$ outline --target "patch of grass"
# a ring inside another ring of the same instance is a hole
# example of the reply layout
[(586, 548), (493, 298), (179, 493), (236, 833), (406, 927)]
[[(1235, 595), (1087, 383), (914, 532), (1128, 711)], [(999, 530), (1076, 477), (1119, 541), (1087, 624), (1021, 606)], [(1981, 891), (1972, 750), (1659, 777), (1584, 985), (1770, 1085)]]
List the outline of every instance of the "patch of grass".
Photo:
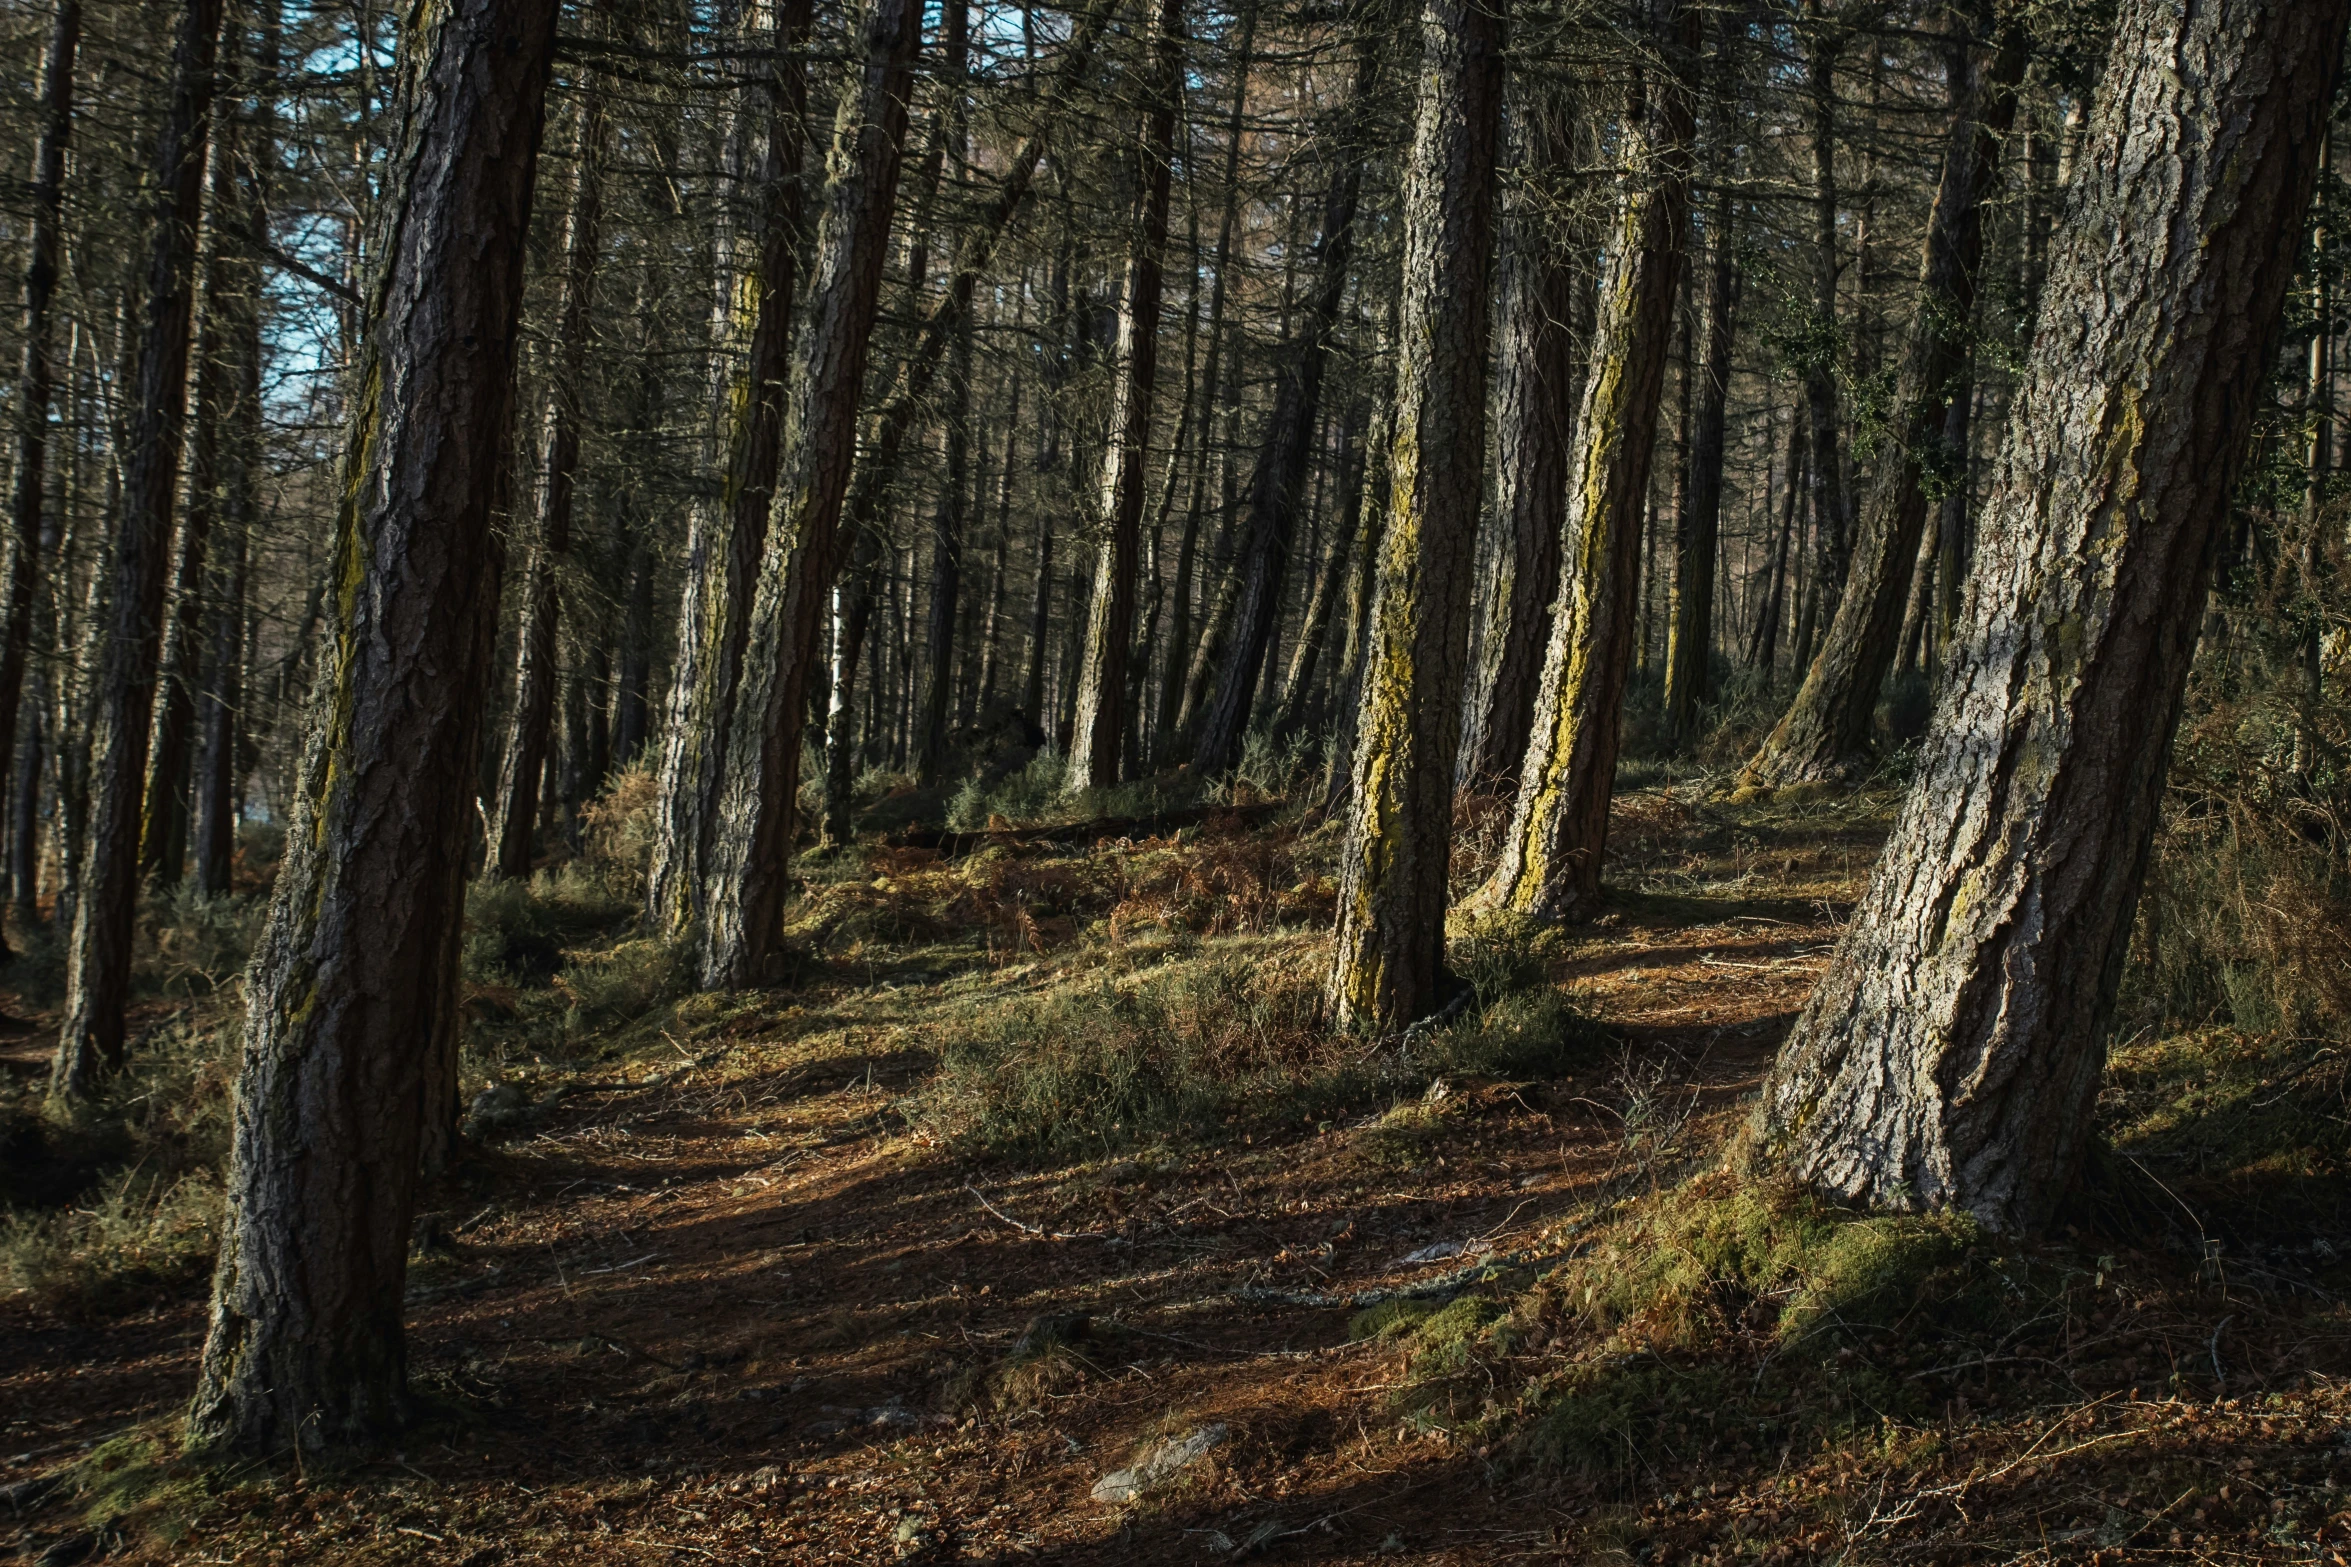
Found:
[(917, 1100), (916, 1116), (965, 1149), (1024, 1156), (1059, 1156), (1126, 1147), (1165, 1135), (1198, 1135), (1255, 1106), (1288, 1101), (1346, 1076), (1354, 1043), (1324, 1027), (1314, 965), (1269, 954), (1254, 963), (1223, 954), (1134, 980), (1102, 979), (981, 1016), (952, 1032), (935, 1079)]
[(50, 1309), (112, 1306), (150, 1293), (157, 1287), (179, 1288), (203, 1277), (210, 1269), (217, 1247), (225, 1198), (217, 1177), (207, 1170), (170, 1177), (125, 1175), (79, 1206), (59, 1211), (14, 1211), (0, 1218), (0, 1289), (28, 1294)]

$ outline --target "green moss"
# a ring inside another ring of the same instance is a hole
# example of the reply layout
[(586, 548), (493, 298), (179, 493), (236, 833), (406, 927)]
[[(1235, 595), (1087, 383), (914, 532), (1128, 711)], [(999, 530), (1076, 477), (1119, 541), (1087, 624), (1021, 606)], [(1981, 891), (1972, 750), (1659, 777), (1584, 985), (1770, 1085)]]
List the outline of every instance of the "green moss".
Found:
[(1348, 1323), (1349, 1341), (1372, 1339), (1392, 1339), (1411, 1332), (1442, 1308), (1433, 1300), (1396, 1297), (1367, 1308), (1355, 1314)]

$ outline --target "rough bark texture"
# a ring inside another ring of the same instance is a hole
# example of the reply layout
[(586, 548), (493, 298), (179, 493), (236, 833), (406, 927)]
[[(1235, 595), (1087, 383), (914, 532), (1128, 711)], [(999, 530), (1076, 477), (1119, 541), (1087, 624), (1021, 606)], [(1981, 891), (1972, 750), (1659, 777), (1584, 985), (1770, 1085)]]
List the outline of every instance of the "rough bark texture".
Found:
[(86, 1099), (102, 1068), (120, 1067), (124, 1048), (124, 1011), (131, 974), (143, 802), (175, 494), (179, 477), (193, 311), (194, 267), (222, 0), (187, 0), (175, 46), (173, 91), (158, 138), (154, 170), (158, 200), (144, 289), (144, 318), (115, 532), (110, 612), (89, 713), (92, 772), (86, 858), (70, 939), (66, 1005), (50, 1087), (59, 1098)]
[(745, 653), (751, 598), (764, 552), (780, 462), (802, 226), (807, 80), (800, 58), (811, 27), (813, 0), (782, 0), (774, 16), (776, 62), (766, 154), (759, 181), (764, 208), (757, 263), (740, 310), (724, 235), (721, 321), (750, 318), (744, 375), (726, 392), (724, 474), (719, 492), (690, 512), (677, 650), (661, 743), (655, 838), (647, 877), (647, 918), (657, 933), (680, 934), (699, 919), (728, 741)]
[(829, 585), (837, 569), (836, 539), (856, 445), (857, 413), (871, 331), (876, 315), (904, 146), (922, 10), (917, 0), (871, 0), (859, 22), (854, 71), (841, 93), (815, 250), (809, 311), (796, 345), (782, 467), (750, 619), (747, 657), (727, 745), (719, 818), (710, 864), (701, 969), (706, 985), (736, 987), (764, 981), (777, 948), (794, 827), (800, 744)]
[(1182, 86), (1183, 0), (1160, 0), (1141, 152), (1143, 178), (1137, 225), (1128, 260), (1115, 352), (1116, 379), (1101, 477), (1101, 515), (1107, 529), (1098, 557), (1085, 636), (1067, 778), (1071, 788), (1108, 788), (1119, 781), (1121, 747), (1128, 729), (1129, 667), (1133, 641), (1140, 531), (1153, 412), (1174, 131)]
[(488, 871), (497, 878), (520, 879), (529, 876), (554, 710), (560, 569), (570, 555), (575, 475), (582, 441), (578, 411), (588, 345), (589, 321), (601, 236), (603, 163), (609, 149), (601, 83), (590, 82), (581, 86), (573, 137), (571, 191), (563, 228), (554, 353), (539, 456), (536, 541), (528, 564), (517, 644), (514, 692), (498, 781)]
[(1587, 279), (1571, 245), (1555, 234), (1544, 182), (1564, 172), (1572, 157), (1569, 105), (1560, 94), (1529, 105), (1522, 137), (1524, 181), (1506, 273), (1496, 347), (1494, 512), (1501, 539), (1492, 574), (1479, 585), (1482, 638), (1472, 681), (1459, 774), (1462, 786), (1499, 795), (1514, 791), (1527, 744), (1559, 576), (1576, 405), (1577, 344), (1572, 330), (1579, 289)]
[[(1331, 174), (1316, 254), (1315, 288), (1296, 339), (1284, 346), (1265, 442), (1251, 480), (1235, 598), (1217, 668), (1217, 686), (1202, 715), (1193, 766), (1196, 777), (1222, 774), (1238, 763), (1276, 624), (1307, 471), (1317, 443), (1321, 386), (1348, 280), (1363, 173), (1354, 128), (1369, 110), (1378, 79), (1383, 41), (1374, 28), (1365, 28), (1356, 39), (1358, 57), (1354, 80), (1333, 137), (1339, 161)], [(1479, 354), (1483, 356), (1485, 283), (1477, 291)], [(1489, 223), (1482, 208), (1476, 221), (1482, 243)], [(1481, 104), (1474, 112), (1490, 117), (1496, 110)], [(1490, 208), (1490, 191), (1473, 198)]]
[(457, 931), (503, 552), (491, 519), (511, 418), (525, 244), (558, 6), (551, 0), (473, 0), (421, 6), (410, 18), (367, 348), (360, 370), (333, 555), (326, 650), (310, 704), (310, 729), (270, 916), (250, 969), (228, 1200), (200, 1380), (187, 1425), (192, 1447), (260, 1455), (373, 1443), (407, 1416), (402, 1321), (406, 1258), (428, 1098), (454, 1087)]
[(1595, 900), (1639, 611), (1639, 547), (1686, 233), (1692, 126), (1691, 81), (1699, 13), (1690, 0), (1659, 0), (1659, 38), (1667, 56), (1664, 73), (1646, 84), (1628, 119), (1640, 142), (1620, 198), (1580, 413), (1568, 517), (1569, 550), (1557, 599), (1530, 744), (1502, 855), (1481, 900), (1519, 913), (1556, 918), (1575, 916)]
[(2132, 0), (2125, 7), (2045, 286), (2042, 315), (1983, 516), (1983, 552), (1912, 791), (1850, 931), (1784, 1047), (1759, 1110), (1766, 1146), (1794, 1175), (1840, 1200), (1905, 1208), (1958, 1206), (2003, 1231), (2047, 1222), (2076, 1172), (2088, 1139), (2112, 1010), (2213, 559), (2293, 272), (2351, 4), (2341, 0)]
[(1391, 455), (1392, 482), (1360, 706), (1328, 999), (1341, 1024), (1360, 1028), (1398, 1028), (1433, 1010), (1442, 970), (1454, 768), (1458, 753), (1485, 437), (1488, 288), (1495, 166), (1503, 86), (1505, 17), (1498, 0), (1428, 0), (1421, 13), (1422, 56), (1414, 130), (1402, 200), (1405, 239)]
[(1717, 196), (1708, 230), (1714, 255), (1707, 295), (1705, 347), (1699, 364), (1695, 416), (1675, 533), (1675, 550), (1667, 640), (1664, 712), (1668, 734), (1679, 744), (1696, 739), (1697, 707), (1709, 696), (1719, 529), (1726, 445), (1726, 414), (1738, 293), (1732, 196), (1727, 183)]
[(1964, 473), (1965, 454), (1944, 449), (1946, 413), (1955, 397), (1965, 395), (1973, 312), (1982, 253), (1982, 219), (2027, 57), (2021, 29), (2011, 29), (1987, 69), (1964, 38), (1953, 41), (1951, 66), (1952, 117), (1942, 171), (1922, 256), (1919, 296), (1899, 377), (1886, 451), (1861, 521), (1834, 619), (1793, 703), (1740, 777), (1744, 787), (1850, 780), (1870, 764), (1873, 719), (1881, 686), (1892, 663), (1932, 489)]

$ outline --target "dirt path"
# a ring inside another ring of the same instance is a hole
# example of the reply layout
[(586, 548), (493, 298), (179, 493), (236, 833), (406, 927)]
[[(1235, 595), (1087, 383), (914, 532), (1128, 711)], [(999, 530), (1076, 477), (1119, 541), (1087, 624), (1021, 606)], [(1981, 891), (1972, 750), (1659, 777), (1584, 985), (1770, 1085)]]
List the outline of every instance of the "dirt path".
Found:
[[(1104, 1159), (1033, 1174), (966, 1162), (926, 1142), (893, 1107), (928, 1066), (920, 1006), (891, 984), (794, 992), (691, 1057), (611, 1071), (481, 1157), (441, 1196), (429, 1227), (447, 1239), (413, 1274), (412, 1364), (419, 1391), (448, 1410), (390, 1462), (292, 1487), (247, 1486), (202, 1506), (179, 1545), (132, 1544), (130, 1559), (195, 1562), (1178, 1561), (1245, 1546), (1320, 1560), (1503, 1561), (1540, 1553), (1567, 1515), (1391, 1409), (1396, 1355), (1347, 1331), (1361, 1303), (1573, 1246), (1573, 1221), (1684, 1138), (1714, 1134), (1753, 1084), (1826, 955), (1849, 868), (1789, 862), (1629, 898), (1557, 970), (1623, 1043), (1570, 1078), (1538, 1085), (1446, 1084), (1419, 1134), (1401, 1143), (1378, 1125), (1385, 1099), (1189, 1154)], [(55, 1322), (10, 1305), (0, 1323), (0, 1484), (44, 1470), (99, 1438), (174, 1415), (190, 1384), (201, 1308), (184, 1297), (111, 1321)], [(1176, 1486), (1125, 1507), (1093, 1499), (1092, 1487), (1156, 1436), (1222, 1428), (1222, 1440)], [(941, 1000), (1056, 982), (1042, 965), (927, 976)], [(25, 1552), (69, 1527), (53, 1514), (17, 1538)]]

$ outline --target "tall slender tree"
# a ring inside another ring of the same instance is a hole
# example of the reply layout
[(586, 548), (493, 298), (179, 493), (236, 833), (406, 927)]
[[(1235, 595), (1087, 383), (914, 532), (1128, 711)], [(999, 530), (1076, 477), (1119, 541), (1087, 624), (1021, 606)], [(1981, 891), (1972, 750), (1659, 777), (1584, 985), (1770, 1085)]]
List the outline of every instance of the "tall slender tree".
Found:
[(1633, 661), (1640, 592), (1640, 537), (1647, 508), (1655, 437), (1687, 234), (1698, 8), (1691, 0), (1656, 0), (1653, 35), (1660, 55), (1631, 90), (1624, 118), (1627, 159), (1579, 418), (1568, 517), (1569, 552), (1556, 601), (1530, 743), (1503, 850), (1481, 900), (1519, 914), (1558, 918), (1579, 914), (1595, 902), (1621, 733), (1624, 691)]
[(1142, 141), (1140, 193), (1122, 293), (1115, 357), (1116, 381), (1100, 484), (1101, 517), (1107, 530), (1096, 561), (1067, 777), (1072, 788), (1104, 788), (1119, 782), (1121, 746), (1126, 737), (1141, 521), (1153, 414), (1165, 247), (1168, 229), (1174, 133), (1180, 109), (1184, 35), (1184, 0), (1160, 0), (1152, 37)]
[(1522, 152), (1506, 254), (1494, 397), (1494, 512), (1500, 539), (1493, 572), (1479, 585), (1481, 639), (1471, 687), (1459, 776), (1464, 787), (1501, 794), (1514, 790), (1528, 739), (1560, 567), (1575, 416), (1577, 354), (1573, 324), (1589, 278), (1557, 217), (1558, 182), (1573, 161), (1573, 111), (1565, 93), (1552, 90), (1526, 102), (1515, 127)]
[(1743, 786), (1756, 787), (1848, 779), (1868, 765), (1878, 694), (1894, 658), (1931, 492), (1964, 476), (1964, 453), (1943, 447), (1948, 408), (1970, 393), (1966, 377), (1982, 252), (1983, 209), (1992, 191), (2000, 143), (2006, 136), (2027, 57), (2021, 29), (2010, 28), (1987, 64), (1965, 19), (1954, 16), (1947, 67), (1952, 109), (1940, 181), (1924, 244), (1918, 300), (1897, 385), (1895, 425), (1865, 510), (1834, 621), (1792, 705), (1740, 776)]
[(763, 981), (777, 952), (794, 823), (800, 748), (824, 607), (839, 564), (836, 538), (856, 445), (858, 406), (896, 200), (923, 9), (917, 0), (870, 0), (859, 20), (851, 73), (840, 94), (815, 252), (809, 311), (795, 347), (784, 451), (746, 642), (759, 656), (746, 662), (727, 745), (718, 834), (709, 874), (700, 971), (706, 985), (741, 986)]
[(65, 164), (73, 130), (76, 64), (82, 32), (82, 0), (60, 0), (51, 20), (39, 81), (41, 118), (31, 166), (32, 212), (23, 287), (21, 360), (15, 388), (16, 438), (4, 585), (0, 591), (0, 688), (0, 778), (11, 777), (21, 703), (44, 563), (42, 545), (51, 413), (55, 400), (53, 304), (63, 262), (63, 205)]
[(778, 0), (773, 13), (774, 74), (769, 84), (766, 146), (758, 177), (758, 252), (749, 288), (739, 286), (728, 234), (721, 233), (717, 338), (745, 330), (742, 371), (724, 367), (717, 444), (725, 465), (720, 486), (690, 512), (678, 638), (661, 744), (654, 840), (647, 876), (647, 917), (653, 928), (674, 937), (701, 918), (709, 849), (746, 646), (751, 601), (776, 499), (802, 241), (807, 69), (802, 57), (812, 24), (813, 0)]
[(538, 453), (535, 534), (525, 569), (512, 698), (494, 804), (488, 870), (497, 878), (520, 879), (530, 874), (555, 705), (560, 574), (570, 554), (591, 309), (602, 241), (604, 168), (609, 155), (609, 124), (602, 81), (592, 73), (578, 87), (570, 150), (571, 184), (561, 228), (558, 294)]
[(146, 272), (135, 389), (115, 523), (108, 623), (92, 696), (90, 813), (85, 861), (70, 939), (66, 1007), (51, 1082), (52, 1094), (67, 1101), (88, 1099), (102, 1071), (122, 1065), (138, 884), (141, 816), (161, 637), (173, 507), (179, 484), (194, 304), (195, 264), (223, 0), (186, 0), (176, 37), (170, 98), (158, 136), (153, 169), (157, 196)]
[(1458, 752), (1473, 568), (1470, 558), (1481, 500), (1486, 408), (1484, 391), (1495, 167), (1503, 96), (1505, 17), (1498, 0), (1426, 0), (1421, 15), (1422, 66), (1403, 200), (1405, 242), (1393, 424), (1392, 481), (1360, 706), (1328, 999), (1341, 1023), (1360, 1028), (1399, 1028), (1431, 1010), (1438, 994), (1443, 956), (1454, 766)]
[[(1374, 99), (1385, 41), (1382, 15), (1368, 2), (1358, 21), (1354, 78), (1329, 141), (1332, 163), (1315, 257), (1315, 282), (1295, 340), (1285, 344), (1264, 442), (1251, 478), (1230, 626), (1216, 669), (1216, 691), (1202, 716), (1193, 769), (1202, 776), (1224, 773), (1239, 760), (1280, 611), (1284, 585), (1319, 425), (1322, 385), (1348, 284), (1364, 173), (1360, 131)], [(1480, 353), (1484, 336), (1484, 285), (1477, 295)]]

